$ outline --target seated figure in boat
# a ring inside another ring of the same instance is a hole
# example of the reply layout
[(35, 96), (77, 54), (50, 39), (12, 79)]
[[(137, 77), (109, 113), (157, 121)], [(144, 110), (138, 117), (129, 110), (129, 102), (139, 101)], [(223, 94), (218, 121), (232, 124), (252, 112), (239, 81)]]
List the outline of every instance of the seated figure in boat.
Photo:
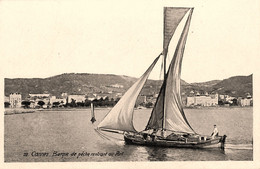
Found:
[(218, 130), (216, 125), (214, 125), (214, 127), (213, 131), (211, 135), (212, 138), (215, 138), (215, 136), (218, 136)]

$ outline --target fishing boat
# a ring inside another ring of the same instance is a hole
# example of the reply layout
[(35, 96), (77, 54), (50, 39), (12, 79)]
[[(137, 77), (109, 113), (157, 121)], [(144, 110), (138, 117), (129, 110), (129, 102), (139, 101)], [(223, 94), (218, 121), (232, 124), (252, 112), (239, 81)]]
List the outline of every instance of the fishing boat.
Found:
[[(164, 7), (164, 28), (163, 49), (146, 71), (126, 92), (114, 107), (113, 107), (99, 124), (96, 130), (101, 133), (104, 132), (110, 132), (122, 134), (126, 144), (130, 144), (148, 146), (169, 147), (198, 148), (217, 147), (224, 148), (226, 136), (210, 136), (198, 134), (190, 125), (185, 115), (182, 104), (180, 92), (180, 79), (182, 60), (193, 11), (193, 8), (184, 8)], [(138, 131), (134, 128), (133, 121), (134, 108), (137, 98), (155, 65), (161, 56), (163, 57), (162, 61), (163, 65), (164, 79), (161, 88), (147, 124), (144, 130)], [(166, 65), (166, 60), (168, 53), (169, 45), (176, 30), (181, 21), (185, 24), (184, 25), (178, 41), (171, 61), (167, 67)]]

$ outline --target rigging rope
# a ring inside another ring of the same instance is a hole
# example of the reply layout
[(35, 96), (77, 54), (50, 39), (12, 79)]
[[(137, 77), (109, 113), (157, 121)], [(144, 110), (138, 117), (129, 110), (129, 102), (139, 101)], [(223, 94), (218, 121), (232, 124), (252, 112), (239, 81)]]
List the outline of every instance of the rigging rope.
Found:
[(96, 129), (95, 130), (94, 128), (95, 132), (97, 132), (97, 133), (101, 138), (109, 140), (109, 139), (102, 135), (102, 133)]
[(162, 61), (161, 66), (159, 78), (161, 81), (162, 77), (163, 71), (164, 66), (163, 63), (164, 65), (163, 58), (162, 56)]
[[(107, 139), (107, 140), (114, 141), (112, 139), (114, 139), (114, 140), (118, 140), (118, 141), (124, 141), (123, 139), (120, 139), (112, 136), (109, 136), (103, 133), (100, 130), (96, 129), (95, 130), (102, 138)], [(111, 139), (111, 138), (113, 138)]]

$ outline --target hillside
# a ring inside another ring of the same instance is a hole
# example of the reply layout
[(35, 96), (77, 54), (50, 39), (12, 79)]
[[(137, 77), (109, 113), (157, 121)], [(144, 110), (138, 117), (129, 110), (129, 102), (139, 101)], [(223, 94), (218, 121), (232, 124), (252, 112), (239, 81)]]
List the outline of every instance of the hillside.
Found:
[(250, 76), (237, 76), (226, 79), (223, 80), (216, 84), (212, 86), (212, 91), (214, 91), (220, 93), (226, 94), (237, 97), (241, 96), (245, 96), (247, 92), (248, 94), (249, 92), (252, 96), (253, 95), (252, 86), (252, 75), (248, 75)]
[[(72, 73), (68, 74), (64, 74), (55, 76), (49, 78), (39, 79), (31, 78), (33, 79), (5, 79), (5, 96), (12, 92), (18, 92), (25, 96), (31, 93), (49, 93), (53, 95), (59, 96), (61, 93), (66, 92), (69, 94), (84, 94), (88, 93), (107, 92), (111, 90), (115, 92), (124, 92), (125, 88), (129, 88), (132, 83), (136, 80), (133, 78), (122, 76), (113, 75), (93, 74), (77, 74)], [(114, 88), (108, 87), (115, 84), (119, 84), (125, 86), (122, 88)]]
[[(69, 94), (76, 94), (99, 93), (114, 93), (112, 94), (120, 93), (124, 93), (136, 80), (136, 78), (125, 76), (106, 74), (93, 74), (83, 73), (79, 74), (73, 73), (63, 74), (47, 78), (19, 78), (13, 79), (5, 78), (5, 95), (9, 95), (9, 93), (16, 92), (22, 93), (23, 98), (27, 97), (29, 93), (49, 93), (53, 95), (60, 96), (61, 93), (65, 92)], [(247, 93), (252, 93), (252, 75), (248, 76), (237, 76), (226, 79), (221, 81), (217, 80), (207, 82), (199, 83), (192, 83), (190, 84), (182, 80), (181, 83), (181, 88), (182, 92), (188, 93), (192, 90), (202, 92), (206, 91), (209, 92), (217, 92), (220, 94), (229, 94), (235, 96), (243, 96)], [(153, 80), (148, 80), (143, 89), (141, 93), (146, 95), (151, 94), (158, 93), (161, 85), (163, 81)]]

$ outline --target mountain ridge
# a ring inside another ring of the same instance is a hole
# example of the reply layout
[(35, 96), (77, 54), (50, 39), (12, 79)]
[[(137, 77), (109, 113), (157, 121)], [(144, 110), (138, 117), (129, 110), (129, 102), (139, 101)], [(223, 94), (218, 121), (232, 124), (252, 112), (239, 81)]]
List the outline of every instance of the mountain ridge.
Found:
[[(4, 83), (5, 95), (16, 92), (22, 93), (24, 99), (30, 93), (49, 93), (56, 96), (60, 96), (61, 93), (65, 92), (69, 94), (74, 94), (101, 93), (124, 93), (138, 78), (123, 75), (107, 74), (81, 73), (65, 73), (63, 74), (57, 75), (46, 78), (5, 78)], [(248, 76), (235, 76), (222, 80), (213, 80), (205, 82), (195, 83), (188, 83), (181, 79), (181, 92), (188, 95), (191, 90), (201, 92), (199, 93), (208, 92), (216, 92), (220, 94), (227, 94), (232, 95), (236, 97), (243, 97), (246, 93), (250, 93), (252, 96), (252, 74)], [(141, 93), (141, 94), (148, 95), (158, 93), (162, 82), (161, 80), (154, 80), (148, 79)]]

